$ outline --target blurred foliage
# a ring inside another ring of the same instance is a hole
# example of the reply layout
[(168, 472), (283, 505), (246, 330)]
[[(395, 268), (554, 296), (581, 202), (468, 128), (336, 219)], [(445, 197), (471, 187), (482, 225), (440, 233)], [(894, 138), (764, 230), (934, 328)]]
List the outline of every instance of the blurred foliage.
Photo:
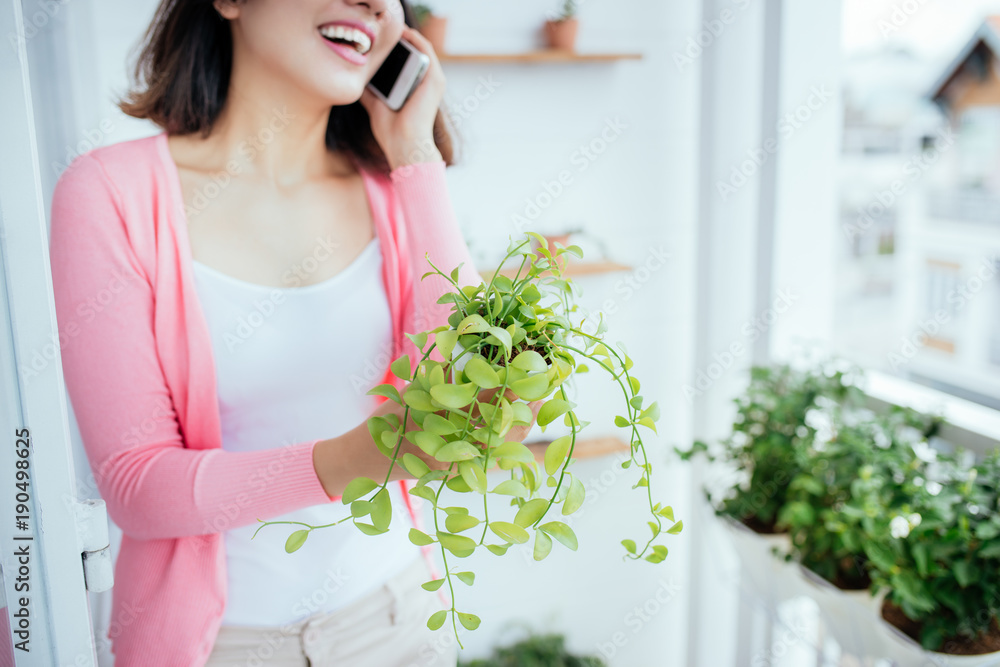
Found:
[(560, 635), (548, 634), (531, 636), (510, 646), (495, 649), (493, 655), (485, 660), (460, 661), (458, 667), (606, 667), (606, 663), (598, 657), (590, 656), (573, 656), (566, 650), (564, 637)]

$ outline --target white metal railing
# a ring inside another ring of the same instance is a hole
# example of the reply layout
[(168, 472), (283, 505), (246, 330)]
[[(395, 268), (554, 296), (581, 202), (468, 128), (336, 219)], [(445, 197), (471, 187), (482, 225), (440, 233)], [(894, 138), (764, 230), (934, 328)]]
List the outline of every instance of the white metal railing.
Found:
[(938, 436), (950, 443), (981, 455), (1000, 447), (1000, 412), (952, 395), (880, 372), (868, 370), (866, 374), (867, 385), (863, 388), (874, 409), (890, 405), (912, 408), (921, 412), (940, 415), (946, 421)]

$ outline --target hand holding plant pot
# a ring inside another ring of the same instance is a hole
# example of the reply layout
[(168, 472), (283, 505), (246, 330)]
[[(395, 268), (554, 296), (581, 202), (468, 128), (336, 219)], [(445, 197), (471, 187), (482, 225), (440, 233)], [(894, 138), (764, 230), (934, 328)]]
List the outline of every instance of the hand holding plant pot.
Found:
[[(438, 300), (453, 307), (446, 325), (416, 334), (407, 334), (421, 357), (415, 361), (404, 355), (390, 365), (397, 382), (377, 386), (368, 393), (384, 396), (391, 405), (369, 419), (367, 425), (378, 451), (391, 461), (384, 480), (358, 476), (346, 486), (341, 501), (351, 509), (349, 520), (366, 535), (386, 533), (393, 514), (387, 485), (401, 465), (418, 482), (409, 492), (433, 505), (434, 529), (430, 534), (411, 528), (410, 541), (419, 546), (438, 544), (445, 569), (445, 578), (424, 583), (425, 590), (435, 591), (447, 584), (453, 607), (433, 614), (427, 622), (431, 630), (441, 628), (449, 615), (457, 638), (459, 622), (469, 631), (479, 626), (479, 617), (455, 608), (454, 595), (457, 582), (471, 586), (476, 576), (471, 571), (454, 571), (448, 559), (466, 558), (482, 547), (502, 557), (512, 545), (533, 541), (533, 558), (543, 560), (557, 543), (576, 551), (578, 539), (570, 525), (554, 517), (571, 515), (581, 507), (585, 498), (584, 483), (569, 470), (579, 433), (588, 423), (578, 417), (565, 387), (574, 375), (589, 370), (578, 358), (586, 359), (607, 373), (623, 394), (623, 409), (614, 424), (629, 431), (632, 456), (621, 465), (627, 469), (634, 463), (640, 474), (632, 489), (641, 488), (649, 506), (649, 536), (643, 540), (622, 539), (626, 559), (662, 562), (668, 554), (666, 546), (655, 543), (664, 534), (679, 534), (683, 523), (674, 519), (672, 508), (653, 501), (649, 478), (652, 470), (639, 428), (655, 431), (660, 409), (640, 396), (640, 382), (631, 371), (633, 363), (620, 342), (617, 349), (605, 345), (603, 318), (592, 335), (572, 321), (574, 285), (560, 273), (560, 254), (583, 255), (578, 247), (557, 245), (553, 253), (539, 234), (527, 233), (540, 244), (535, 250), (527, 250), (530, 241), (512, 242), (502, 263), (520, 256), (520, 265), (513, 279), (495, 272), (488, 284), (459, 287), (457, 267), (449, 275), (434, 267), (427, 275), (443, 276), (454, 288)], [(542, 471), (523, 441), (533, 420), (543, 430), (559, 418), (571, 432), (547, 444)], [(483, 507), (481, 516), (447, 502), (450, 493), (468, 494)], [(310, 531), (321, 526), (305, 526), (290, 535), (285, 549), (291, 552), (303, 547)], [(486, 472), (497, 467), (509, 476), (489, 489)], [(489, 506), (491, 497), (509, 507)]]

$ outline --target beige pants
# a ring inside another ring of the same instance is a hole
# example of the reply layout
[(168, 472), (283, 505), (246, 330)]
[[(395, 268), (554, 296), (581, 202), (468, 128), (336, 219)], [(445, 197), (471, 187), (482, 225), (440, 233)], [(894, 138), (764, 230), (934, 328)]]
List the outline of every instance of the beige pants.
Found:
[(289, 626), (269, 628), (237, 626), (222, 626), (205, 667), (454, 667), (457, 663), (457, 644), (449, 621), (440, 631), (431, 631), (426, 626), (427, 617), (443, 607), (438, 594), (424, 591), (419, 585), (431, 578), (426, 562), (421, 558), (402, 572), (391, 578), (375, 592), (331, 613), (319, 613)]

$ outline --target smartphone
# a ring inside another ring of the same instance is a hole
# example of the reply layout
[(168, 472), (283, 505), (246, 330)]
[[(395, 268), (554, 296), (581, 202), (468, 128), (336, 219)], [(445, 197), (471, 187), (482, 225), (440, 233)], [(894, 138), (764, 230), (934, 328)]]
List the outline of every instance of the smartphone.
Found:
[(375, 95), (395, 111), (399, 110), (422, 80), (430, 65), (430, 58), (418, 50), (410, 43), (403, 38), (394, 48), (367, 86)]

